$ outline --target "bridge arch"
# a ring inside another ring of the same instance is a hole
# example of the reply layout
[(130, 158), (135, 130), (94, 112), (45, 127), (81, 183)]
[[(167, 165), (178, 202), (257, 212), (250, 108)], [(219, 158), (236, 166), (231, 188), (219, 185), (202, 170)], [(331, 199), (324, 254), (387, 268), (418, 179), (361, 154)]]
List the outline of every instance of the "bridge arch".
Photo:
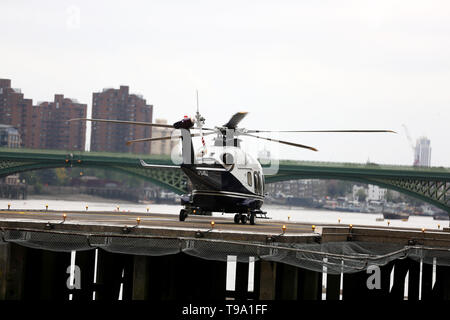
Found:
[[(334, 163), (309, 162), (305, 161), (280, 161), (277, 175), (265, 176), (266, 183), (298, 179), (329, 179), (344, 180), (377, 185), (384, 188), (392, 189), (429, 203), (450, 213), (450, 168), (420, 168), (405, 166), (394, 166), (371, 164)], [(188, 188), (187, 178), (181, 170), (166, 168), (143, 168), (140, 164), (140, 158), (151, 164), (172, 165), (170, 157), (166, 156), (151, 156), (128, 154), (118, 154), (90, 152), (81, 152), (73, 153), (69, 151), (16, 149), (0, 148), (0, 177), (22, 172), (43, 169), (69, 167), (99, 168), (121, 172), (145, 179), (157, 185), (168, 189), (178, 194), (186, 193)]]
[(435, 181), (425, 181), (427, 182), (411, 179), (402, 180), (376, 179), (372, 178), (348, 176), (327, 174), (326, 176), (319, 174), (296, 174), (292, 175), (280, 175), (272, 177), (266, 177), (266, 182), (267, 184), (284, 181), (295, 180), (317, 179), (324, 180), (341, 180), (360, 183), (376, 185), (380, 187), (393, 190), (420, 200), (430, 204), (443, 210), (450, 214), (450, 207), (447, 199), (450, 189), (450, 183)]
[(152, 169), (142, 168), (137, 160), (137, 163), (98, 164), (87, 161), (76, 161), (65, 159), (62, 162), (59, 158), (58, 160), (46, 161), (23, 161), (0, 160), (0, 177), (5, 177), (9, 175), (25, 172), (48, 169), (67, 168), (96, 168), (104, 170), (109, 170), (137, 177), (173, 192), (177, 194), (182, 194), (186, 192), (187, 188), (187, 177), (180, 170), (168, 168)]

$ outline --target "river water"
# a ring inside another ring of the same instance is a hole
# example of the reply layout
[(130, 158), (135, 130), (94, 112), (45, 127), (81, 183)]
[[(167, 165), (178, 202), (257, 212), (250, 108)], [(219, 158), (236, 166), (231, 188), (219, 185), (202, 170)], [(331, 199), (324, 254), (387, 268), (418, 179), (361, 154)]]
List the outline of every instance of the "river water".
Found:
[[(308, 208), (264, 205), (262, 210), (267, 212), (267, 217), (270, 217), (273, 221), (292, 222), (297, 222), (315, 224), (331, 224), (375, 226), (387, 226), (396, 227), (437, 229), (449, 226), (449, 220), (435, 220), (429, 216), (410, 216), (407, 221), (396, 219), (389, 220), (384, 219), (382, 214), (370, 213), (341, 212)], [(148, 208), (150, 213), (161, 213), (178, 215), (182, 207), (178, 205), (154, 204), (139, 204), (131, 203), (119, 200), (51, 200), (40, 199), (18, 200), (0, 199), (0, 209), (7, 209), (9, 203), (12, 210), (29, 209), (43, 210), (47, 204), (49, 210), (58, 210), (62, 211), (66, 210), (85, 211), (88, 205), (89, 211), (112, 211), (146, 213)], [(222, 213), (213, 213), (213, 216), (222, 216)], [(228, 214), (228, 215), (232, 219), (234, 215)]]

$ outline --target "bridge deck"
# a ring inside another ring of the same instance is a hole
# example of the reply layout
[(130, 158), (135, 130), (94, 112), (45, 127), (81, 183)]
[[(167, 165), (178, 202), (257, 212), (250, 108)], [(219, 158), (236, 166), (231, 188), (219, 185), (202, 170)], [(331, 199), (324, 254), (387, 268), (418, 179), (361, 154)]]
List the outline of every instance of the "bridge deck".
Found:
[[(450, 213), (450, 169), (441, 167), (426, 168), (418, 167), (372, 164), (311, 162), (280, 160), (278, 164), (274, 159), (274, 172), (266, 175), (265, 182), (270, 183), (282, 181), (301, 179), (339, 179), (376, 185), (398, 191), (427, 202)], [(139, 177), (176, 193), (181, 194), (188, 192), (188, 184), (187, 177), (178, 169), (144, 168), (140, 165), (140, 158), (151, 164), (173, 164), (168, 156), (148, 156), (128, 154), (110, 154), (90, 152), (80, 152), (45, 150), (10, 149), (0, 148), (0, 177), (27, 171), (55, 168), (68, 168), (77, 167), (103, 169), (111, 170)]]

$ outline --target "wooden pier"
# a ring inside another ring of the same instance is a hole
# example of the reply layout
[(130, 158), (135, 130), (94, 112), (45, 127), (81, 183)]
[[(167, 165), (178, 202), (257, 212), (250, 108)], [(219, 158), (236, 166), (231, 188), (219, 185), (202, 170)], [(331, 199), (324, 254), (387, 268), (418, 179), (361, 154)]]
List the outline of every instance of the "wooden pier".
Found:
[(274, 300), (365, 300), (369, 299), (392, 300), (450, 300), (450, 232), (446, 230), (431, 230), (388, 228), (340, 225), (316, 225), (263, 221), (254, 226), (234, 224), (231, 218), (197, 216), (188, 218), (185, 222), (179, 222), (176, 215), (129, 213), (33, 211), (0, 211), (0, 300), (90, 300), (211, 301), (243, 300), (247, 301)]

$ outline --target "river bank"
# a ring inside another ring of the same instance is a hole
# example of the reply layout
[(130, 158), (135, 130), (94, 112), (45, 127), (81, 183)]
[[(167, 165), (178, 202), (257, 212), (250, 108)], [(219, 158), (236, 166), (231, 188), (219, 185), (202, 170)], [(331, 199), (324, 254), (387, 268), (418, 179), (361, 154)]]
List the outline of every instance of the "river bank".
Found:
[(119, 201), (122, 203), (136, 204), (136, 202), (132, 201), (112, 199), (102, 197), (93, 195), (77, 193), (71, 194), (29, 194), (26, 200), (52, 200), (75, 201), (98, 202), (115, 202)]

